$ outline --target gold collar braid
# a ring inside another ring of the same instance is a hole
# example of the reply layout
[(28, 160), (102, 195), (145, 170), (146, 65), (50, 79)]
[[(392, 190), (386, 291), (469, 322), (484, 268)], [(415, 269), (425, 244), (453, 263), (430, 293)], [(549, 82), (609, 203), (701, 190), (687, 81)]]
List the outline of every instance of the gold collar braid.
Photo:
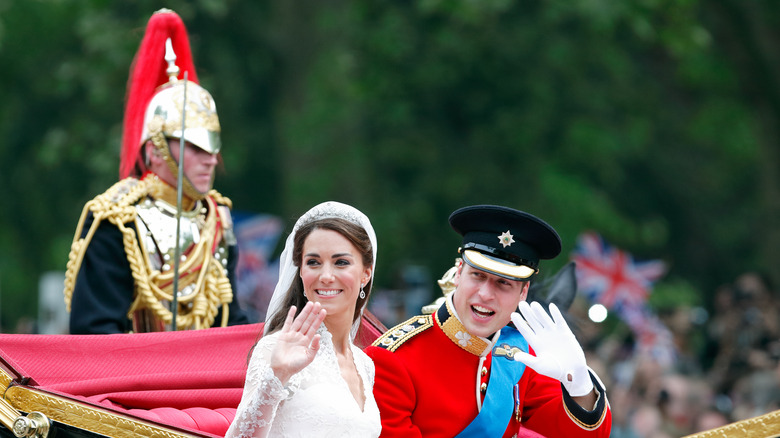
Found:
[(434, 313), (437, 323), (441, 328), (444, 334), (455, 344), (464, 350), (476, 356), (484, 356), (492, 350), (492, 343), (486, 339), (469, 333), (456, 314), (452, 300), (452, 294), (449, 294), (438, 310)]

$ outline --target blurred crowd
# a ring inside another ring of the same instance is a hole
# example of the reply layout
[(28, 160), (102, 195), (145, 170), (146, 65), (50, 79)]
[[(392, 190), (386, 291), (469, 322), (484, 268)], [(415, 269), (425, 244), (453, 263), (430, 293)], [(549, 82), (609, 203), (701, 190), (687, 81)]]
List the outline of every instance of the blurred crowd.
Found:
[(590, 366), (605, 380), (613, 413), (613, 438), (675, 438), (711, 429), (780, 409), (780, 301), (770, 282), (762, 276), (752, 272), (741, 275), (731, 284), (720, 286), (707, 309), (686, 307), (663, 310), (660, 315), (666, 326), (670, 329), (677, 352), (676, 359), (667, 365), (648, 354), (637, 354), (631, 334), (618, 330), (605, 336), (599, 325), (587, 321), (584, 304), (577, 301), (570, 311), (579, 324), (581, 338)]

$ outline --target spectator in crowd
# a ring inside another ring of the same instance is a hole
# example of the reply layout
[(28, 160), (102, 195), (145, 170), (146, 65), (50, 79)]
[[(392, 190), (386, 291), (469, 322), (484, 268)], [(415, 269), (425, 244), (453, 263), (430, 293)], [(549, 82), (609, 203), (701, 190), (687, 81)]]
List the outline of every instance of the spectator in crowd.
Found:
[[(584, 342), (586, 357), (600, 357), (609, 372), (601, 375), (611, 388), (610, 403), (613, 407), (613, 438), (647, 438), (678, 437), (708, 430), (775, 411), (780, 408), (780, 315), (777, 295), (766, 277), (755, 272), (747, 272), (737, 277), (733, 283), (721, 286), (714, 292), (709, 320), (699, 327), (685, 320), (685, 313), (694, 314), (682, 307), (666, 314), (666, 325), (674, 334), (677, 346), (686, 353), (671, 366), (663, 366), (651, 357), (633, 354), (633, 350), (624, 348), (635, 341), (619, 329), (607, 336), (590, 326), (585, 318), (578, 319), (590, 339)], [(695, 336), (705, 337), (704, 346), (700, 348), (692, 341)], [(575, 307), (583, 304), (575, 301)]]

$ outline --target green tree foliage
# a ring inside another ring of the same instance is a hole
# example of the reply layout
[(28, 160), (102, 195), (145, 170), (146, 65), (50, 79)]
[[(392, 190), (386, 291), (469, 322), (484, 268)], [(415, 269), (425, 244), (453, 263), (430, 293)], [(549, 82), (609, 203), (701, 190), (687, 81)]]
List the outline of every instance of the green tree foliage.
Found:
[[(200, 82), (215, 95), (223, 130), (225, 172), (218, 175), (217, 188), (233, 199), (236, 210), (275, 213), (289, 222), (315, 203), (330, 199), (351, 203), (371, 216), (380, 239), (378, 286), (393, 287), (398, 269), (409, 263), (426, 266), (435, 277), (450, 267), (459, 241), (445, 220), (453, 209), (472, 203), (502, 203), (532, 212), (552, 223), (564, 239), (564, 256), (544, 266), (552, 270), (562, 265), (580, 232), (593, 229), (639, 257), (662, 258), (671, 263), (670, 280), (693, 284), (703, 296), (748, 268), (770, 272), (779, 247), (777, 121), (780, 111), (774, 43), (780, 10), (771, 2), (641, 0), (633, 2), (582, 0), (563, 2), (489, 0), (335, 1), (282, 0), (265, 2), (202, 0), (167, 2), (188, 24)], [(37, 277), (46, 270), (63, 270), (82, 204), (116, 180), (125, 84), (129, 66), (150, 14), (162, 5), (152, 1), (0, 0), (0, 184), (7, 190), (0, 219), (0, 306), (4, 328), (17, 316), (35, 314)]]

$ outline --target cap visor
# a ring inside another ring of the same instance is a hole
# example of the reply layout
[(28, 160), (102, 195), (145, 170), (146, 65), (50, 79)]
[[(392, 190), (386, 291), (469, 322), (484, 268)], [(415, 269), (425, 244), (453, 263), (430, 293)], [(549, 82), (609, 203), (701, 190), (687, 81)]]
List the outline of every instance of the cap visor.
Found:
[(477, 251), (471, 250), (464, 250), (463, 255), (464, 261), (475, 268), (486, 271), (505, 278), (515, 280), (525, 280), (532, 276), (536, 271), (530, 267), (523, 265), (519, 265), (489, 256)]

